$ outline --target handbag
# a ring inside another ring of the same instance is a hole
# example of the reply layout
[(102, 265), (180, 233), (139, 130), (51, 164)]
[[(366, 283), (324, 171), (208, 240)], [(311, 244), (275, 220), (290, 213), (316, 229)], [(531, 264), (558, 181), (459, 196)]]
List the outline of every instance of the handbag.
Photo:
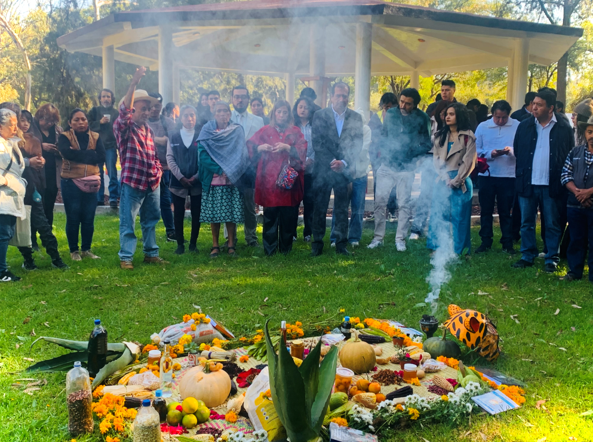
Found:
[(94, 193), (98, 192), (100, 187), (101, 181), (100, 176), (94, 175), (85, 177), (72, 180), (77, 187), (82, 191), (86, 193)]
[(31, 223), (30, 219), (31, 213), (31, 205), (25, 205), (26, 214), (26, 218), (17, 218), (16, 220), (14, 234), (10, 240), (9, 245), (20, 247), (25, 247), (29, 248), (32, 247), (31, 228)]
[(291, 190), (295, 182), (295, 181), (299, 174), (295, 169), (290, 166), (289, 162), (286, 162), (282, 167), (276, 181), (276, 186), (286, 190)]

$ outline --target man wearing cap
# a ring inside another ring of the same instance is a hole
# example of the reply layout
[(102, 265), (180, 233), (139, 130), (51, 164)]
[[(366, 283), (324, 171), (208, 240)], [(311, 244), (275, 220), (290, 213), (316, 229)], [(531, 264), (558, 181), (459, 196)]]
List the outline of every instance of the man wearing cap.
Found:
[(159, 187), (162, 174), (162, 167), (157, 156), (153, 138), (153, 132), (147, 124), (151, 108), (158, 100), (149, 96), (147, 92), (136, 88), (146, 71), (146, 67), (139, 67), (133, 77), (127, 93), (120, 103), (119, 115), (114, 124), (114, 133), (120, 155), (121, 171), (120, 226), (120, 249), (119, 253), (121, 269), (133, 270), (132, 262), (138, 240), (134, 234), (136, 215), (140, 214), (143, 241), (144, 263), (165, 263), (159, 256), (159, 248), (156, 243), (155, 227), (160, 218), (160, 191)]
[(578, 122), (579, 130), (583, 131), (586, 144), (582, 144), (574, 148), (569, 154), (562, 170), (561, 181), (569, 192), (567, 207), (567, 213), (570, 235), (570, 243), (568, 249), (567, 258), (570, 271), (563, 279), (567, 281), (580, 280), (583, 274), (585, 259), (588, 250), (589, 281), (593, 284), (593, 166), (593, 116), (585, 122)]

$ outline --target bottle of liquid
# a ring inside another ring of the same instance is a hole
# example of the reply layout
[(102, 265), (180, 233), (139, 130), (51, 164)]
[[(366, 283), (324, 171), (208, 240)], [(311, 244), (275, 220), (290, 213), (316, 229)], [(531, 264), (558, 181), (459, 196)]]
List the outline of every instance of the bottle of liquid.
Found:
[(162, 389), (161, 391), (160, 389), (155, 391), (155, 399), (153, 402), (153, 406), (158, 413), (159, 415), (160, 421), (161, 423), (165, 422), (167, 416), (168, 410), (166, 402), (162, 397)]
[(161, 442), (161, 437), (159, 413), (151, 406), (151, 402), (148, 398), (142, 401), (142, 405), (134, 421), (133, 442)]
[(352, 332), (351, 334), (352, 325), (350, 322), (350, 318), (351, 317), (347, 316), (344, 319), (344, 321), (341, 325), (340, 330), (343, 335), (344, 335), (345, 339), (345, 340), (349, 340), (351, 337)]
[(286, 343), (287, 337), (287, 332), (286, 321), (281, 321), (281, 333), (284, 343)]
[(170, 341), (167, 340), (163, 341), (164, 346), (160, 366), (160, 377), (161, 383), (162, 397), (170, 397), (172, 394), (172, 373), (173, 375), (172, 366), (172, 359), (170, 353)]
[(90, 376), (94, 378), (100, 370), (102, 368), (106, 365), (107, 351), (107, 331), (101, 324), (101, 320), (97, 319), (94, 321), (95, 326), (90, 336), (88, 344), (88, 369)]
[(77, 436), (93, 432), (94, 424), (92, 413), (92, 396), (91, 385), (88, 371), (81, 366), (81, 361), (74, 362), (74, 368), (67, 373), (66, 384), (66, 388), (68, 415), (68, 427), (69, 431), (72, 436)]

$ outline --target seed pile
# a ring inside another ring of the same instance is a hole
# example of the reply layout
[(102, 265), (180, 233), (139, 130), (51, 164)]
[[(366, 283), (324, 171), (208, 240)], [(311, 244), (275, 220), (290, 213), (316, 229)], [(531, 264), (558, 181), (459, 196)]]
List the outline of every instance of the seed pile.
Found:
[(134, 429), (133, 442), (161, 442), (161, 436), (160, 425), (158, 421), (154, 423), (145, 424), (136, 422)]
[(398, 375), (395, 371), (387, 369), (379, 371), (371, 377), (373, 380), (382, 384), (383, 385), (391, 385), (396, 384), (401, 385), (403, 378)]
[(92, 433), (94, 425), (92, 415), (92, 399), (91, 392), (87, 390), (79, 390), (68, 395), (67, 399), (67, 403), (69, 418), (68, 428), (71, 435), (75, 436), (87, 433)]
[(219, 429), (211, 427), (207, 427), (205, 428), (201, 428), (197, 430), (196, 434), (209, 434), (213, 436), (215, 440), (219, 438), (222, 435), (223, 431), (222, 429)]
[(441, 387), (435, 385), (431, 385), (428, 387), (428, 391), (432, 393), (436, 394), (440, 396), (444, 395), (448, 395), (449, 391)]

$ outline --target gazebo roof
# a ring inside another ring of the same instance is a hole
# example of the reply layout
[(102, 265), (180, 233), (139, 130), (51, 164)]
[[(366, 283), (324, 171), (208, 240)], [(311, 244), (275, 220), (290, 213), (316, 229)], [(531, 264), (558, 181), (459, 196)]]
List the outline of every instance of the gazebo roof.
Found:
[(516, 39), (529, 39), (529, 62), (546, 65), (556, 62), (582, 34), (582, 29), (503, 19), (372, 0), (260, 0), (206, 4), (116, 13), (57, 39), (59, 46), (71, 52), (77, 51), (101, 56), (103, 46), (115, 46), (115, 60), (158, 68), (158, 40), (160, 27), (171, 27), (173, 34), (173, 59), (179, 67), (269, 75), (278, 75), (290, 72), (298, 75), (308, 75), (310, 57), (309, 24), (321, 24), (325, 29), (326, 76), (352, 75), (355, 70), (356, 23), (373, 23), (371, 70), (373, 75), (405, 75), (415, 71), (425, 76), (443, 73), (506, 66), (513, 55)]

